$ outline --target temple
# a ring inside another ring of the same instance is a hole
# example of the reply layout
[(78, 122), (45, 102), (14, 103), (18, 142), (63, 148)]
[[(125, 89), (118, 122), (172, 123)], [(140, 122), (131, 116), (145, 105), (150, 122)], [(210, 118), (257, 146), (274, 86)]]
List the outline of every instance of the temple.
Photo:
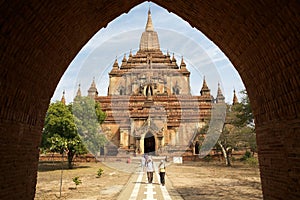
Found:
[[(211, 115), (212, 105), (216, 103), (224, 103), (225, 99), (219, 85), (216, 99), (212, 96), (209, 88), (204, 78), (199, 96), (192, 96), (190, 86), (190, 73), (182, 57), (179, 66), (177, 63), (173, 53), (172, 57), (168, 51), (164, 54), (160, 49), (159, 39), (152, 22), (150, 9), (145, 29), (141, 36), (139, 49), (134, 56), (130, 50), (128, 57), (125, 55), (120, 65), (116, 59), (109, 74), (109, 84), (107, 96), (98, 96), (96, 85), (94, 79), (88, 92), (88, 96), (92, 97), (101, 104), (102, 109), (107, 115), (106, 119), (102, 125), (102, 129), (111, 143), (105, 148), (105, 155), (115, 155), (133, 152), (139, 154), (149, 153), (155, 155), (161, 155), (183, 153), (198, 154), (199, 150), (197, 146), (200, 142), (199, 130), (209, 122)], [(77, 95), (81, 95), (80, 86)]]

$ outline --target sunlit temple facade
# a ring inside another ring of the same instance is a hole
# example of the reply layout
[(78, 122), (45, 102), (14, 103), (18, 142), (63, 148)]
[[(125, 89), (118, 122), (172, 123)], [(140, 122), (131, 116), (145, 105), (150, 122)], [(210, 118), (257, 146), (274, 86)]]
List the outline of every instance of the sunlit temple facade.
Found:
[[(130, 51), (128, 56), (125, 55), (120, 65), (116, 59), (109, 74), (109, 84), (107, 96), (98, 96), (96, 85), (94, 79), (88, 91), (88, 95), (101, 104), (102, 109), (107, 115), (106, 119), (102, 125), (102, 129), (111, 143), (107, 146), (105, 151), (107, 155), (115, 155), (133, 152), (137, 154), (151, 153), (157, 155), (171, 154), (175, 152), (189, 152), (196, 155), (200, 149), (194, 148), (199, 144), (197, 131), (207, 124), (210, 120), (212, 107), (213, 104), (224, 103), (225, 99), (219, 85), (216, 98), (212, 96), (204, 77), (200, 93), (198, 97), (191, 94), (190, 81), (190, 73), (186, 66), (183, 58), (181, 58), (180, 65), (177, 64), (175, 57), (167, 52), (164, 54), (160, 49), (160, 45), (158, 35), (153, 26), (150, 9), (144, 33), (142, 33), (139, 46), (139, 50), (134, 54)], [(80, 88), (77, 95), (81, 95)]]

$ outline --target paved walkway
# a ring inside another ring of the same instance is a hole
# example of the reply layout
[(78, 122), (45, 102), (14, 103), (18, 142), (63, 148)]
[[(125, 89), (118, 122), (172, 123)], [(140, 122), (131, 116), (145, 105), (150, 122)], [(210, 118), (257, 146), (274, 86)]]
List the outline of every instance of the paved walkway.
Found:
[[(158, 162), (155, 162), (156, 171), (154, 175), (154, 179), (152, 184), (147, 183), (147, 179), (146, 172), (142, 172), (140, 167), (139, 164), (132, 164), (130, 169), (131, 169), (135, 168), (135, 172), (133, 172), (128, 182), (121, 192), (118, 198), (118, 200), (182, 200), (182, 198), (172, 186), (172, 185), (166, 174), (165, 181), (166, 182), (165, 186), (162, 186), (159, 181), (159, 176), (157, 168)], [(136, 167), (131, 167), (134, 166)]]

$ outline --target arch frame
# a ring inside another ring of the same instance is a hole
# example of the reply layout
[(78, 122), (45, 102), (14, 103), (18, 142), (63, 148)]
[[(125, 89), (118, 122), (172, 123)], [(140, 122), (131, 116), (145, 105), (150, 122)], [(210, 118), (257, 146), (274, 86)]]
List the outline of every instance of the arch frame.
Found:
[[(263, 194), (265, 199), (296, 199), (300, 197), (300, 150), (299, 145), (300, 111), (299, 98), (300, 94), (299, 67), (299, 14), (300, 6), (298, 0), (276, 1), (268, 0), (258, 1), (202, 1), (184, 0), (175, 1), (153, 0), (159, 5), (176, 14), (202, 32), (218, 45), (233, 64), (239, 73), (246, 87), (251, 102), (256, 124), (258, 150)], [(126, 12), (143, 1), (139, 0), (127, 0), (99, 2), (73, 1), (45, 1), (41, 2), (14, 0), (1, 3), (1, 44), (0, 90), (1, 94), (0, 101), (0, 135), (1, 159), (1, 177), (4, 183), (0, 193), (0, 199), (33, 199), (35, 194), (35, 188), (37, 177), (39, 147), (45, 114), (54, 91), (61, 77), (76, 54), (95, 33), (121, 14)]]

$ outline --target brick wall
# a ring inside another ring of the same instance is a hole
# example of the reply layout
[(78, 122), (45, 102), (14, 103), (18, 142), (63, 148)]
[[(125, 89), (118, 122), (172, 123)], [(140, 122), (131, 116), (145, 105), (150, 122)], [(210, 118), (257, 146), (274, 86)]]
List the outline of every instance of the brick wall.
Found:
[[(257, 126), (257, 139), (264, 199), (299, 199), (300, 177), (300, 134), (299, 128), (300, 124), (299, 115), (300, 111), (299, 100), (300, 93), (299, 40), (299, 1), (295, 0), (277, 1), (270, 0), (260, 1), (240, 1), (236, 0), (220, 1), (205, 1), (183, 0), (173, 1), (153, 0), (160, 5), (175, 13), (208, 36), (227, 55), (242, 77), (252, 103)], [(1, 151), (0, 178), (1, 184), (0, 199), (34, 199), (38, 155), (38, 149), (45, 113), (51, 97), (61, 77), (71, 61), (80, 49), (98, 30), (123, 13), (128, 11), (134, 6), (142, 2), (142, 0), (100, 1), (32, 1), (11, 0), (0, 3), (1, 42), (0, 93), (0, 145)]]

